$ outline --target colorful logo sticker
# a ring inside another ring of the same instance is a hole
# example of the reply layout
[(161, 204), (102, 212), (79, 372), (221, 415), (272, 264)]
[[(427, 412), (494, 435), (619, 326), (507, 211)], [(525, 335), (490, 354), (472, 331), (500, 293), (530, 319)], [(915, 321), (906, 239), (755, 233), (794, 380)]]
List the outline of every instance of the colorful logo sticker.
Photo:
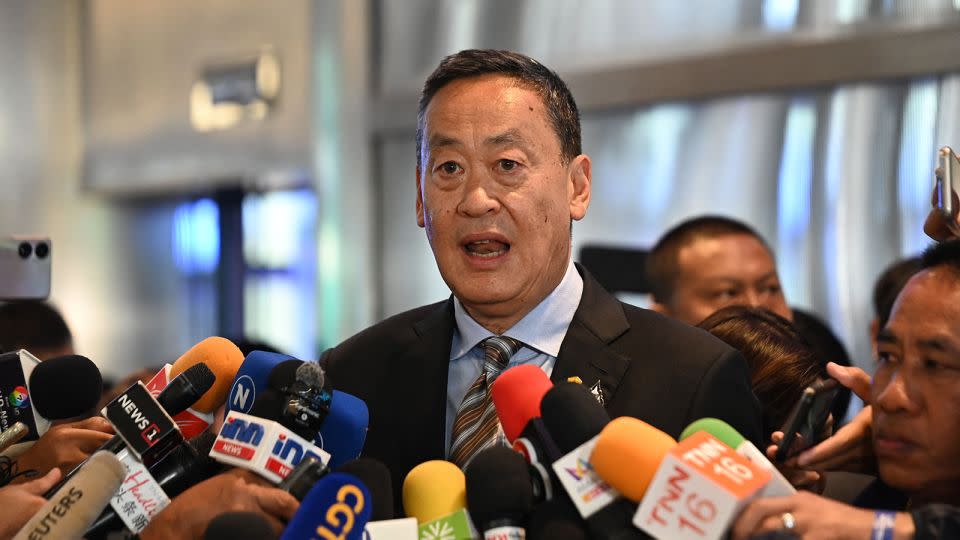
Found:
[(11, 392), (8, 397), (8, 400), (11, 406), (19, 408), (25, 408), (29, 406), (29, 398), (27, 389), (23, 386), (16, 386)]

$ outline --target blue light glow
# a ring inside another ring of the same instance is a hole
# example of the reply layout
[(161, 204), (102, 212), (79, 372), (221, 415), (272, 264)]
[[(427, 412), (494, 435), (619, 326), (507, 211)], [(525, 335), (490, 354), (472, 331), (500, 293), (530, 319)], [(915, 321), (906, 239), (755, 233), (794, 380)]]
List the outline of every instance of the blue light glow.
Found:
[(219, 209), (212, 199), (201, 199), (182, 204), (175, 209), (173, 223), (173, 256), (175, 264), (180, 271), (186, 275), (209, 274), (216, 270), (219, 262), (220, 248)]

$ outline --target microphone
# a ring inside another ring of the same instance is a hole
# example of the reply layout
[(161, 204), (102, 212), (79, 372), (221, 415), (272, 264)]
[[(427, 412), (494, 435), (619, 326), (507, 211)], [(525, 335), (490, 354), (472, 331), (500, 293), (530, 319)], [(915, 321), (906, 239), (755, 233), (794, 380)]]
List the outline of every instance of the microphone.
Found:
[(88, 460), (77, 474), (59, 490), (53, 496), (27, 523), (15, 536), (14, 540), (37, 540), (45, 538), (78, 538), (82, 536), (87, 527), (103, 508), (118, 489), (124, 474), (124, 469), (118, 458), (109, 452), (99, 451)]
[[(170, 416), (184, 410), (213, 385), (214, 374), (203, 364), (196, 364), (172, 381), (154, 400), (141, 382), (131, 386), (127, 391), (105, 407), (103, 412), (118, 433), (99, 448), (116, 454), (127, 448), (127, 442), (132, 441), (135, 446), (131, 449), (137, 458), (149, 465), (162, 458), (174, 445), (182, 440), (182, 436)], [(56, 486), (43, 495), (48, 498), (78, 471), (82, 464), (69, 472)], [(110, 408), (110, 415), (105, 414)]]
[(329, 474), (319, 481), (309, 492), (280, 538), (282, 540), (297, 540), (316, 537), (334, 539), (359, 540), (363, 537), (364, 527), (370, 519), (372, 511), (371, 496), (366, 486), (352, 475), (336, 472)]
[(530, 473), (533, 483), (535, 500), (540, 502), (553, 498), (554, 486), (559, 486), (559, 481), (552, 473), (550, 464), (561, 458), (562, 454), (547, 429), (541, 417), (541, 403), (544, 396), (554, 385), (542, 370), (533, 365), (521, 365), (506, 370), (494, 382), (491, 389), (492, 399), (505, 434), (515, 450), (523, 456), (529, 465)]
[(541, 402), (545, 394), (554, 386), (545, 373), (539, 367), (528, 364), (524, 364), (507, 369), (497, 377), (491, 388), (491, 396), (497, 411), (500, 422), (507, 440), (512, 443), (522, 434), (530, 420), (541, 416)]
[(15, 446), (10, 450), (11, 454), (19, 453), (26, 449), (29, 443), (36, 440), (48, 430), (52, 422), (40, 415), (31, 399), (31, 390), (28, 383), (29, 374), (41, 363), (26, 350), (21, 350), (0, 354), (0, 403), (0, 430), (7, 430), (17, 422), (21, 422), (27, 427), (28, 431), (23, 444)]
[(418, 540), (417, 522), (415, 518), (394, 519), (394, 506), (392, 481), (390, 473), (386, 466), (380, 461), (368, 458), (359, 458), (343, 464), (337, 472), (349, 474), (360, 480), (370, 491), (372, 502), (372, 511), (371, 520), (365, 525), (364, 540)]
[(590, 464), (603, 480), (628, 499), (636, 503), (641, 501), (664, 457), (677, 443), (672, 437), (656, 428), (638, 419), (630, 417), (620, 417), (611, 421), (600, 433), (590, 459)]
[(153, 396), (158, 397), (171, 381), (183, 372), (200, 363), (206, 365), (215, 375), (215, 384), (188, 409), (171, 414), (186, 439), (191, 439), (206, 430), (213, 421), (213, 414), (225, 400), (224, 386), (233, 380), (243, 359), (242, 354), (231, 341), (218, 337), (211, 337), (201, 341), (189, 349), (171, 365), (167, 363), (146, 385)]
[(230, 389), (231, 384), (243, 361), (243, 354), (230, 340), (220, 337), (213, 336), (200, 341), (175, 361), (170, 370), (170, 377), (175, 380), (179, 376), (196, 365), (204, 364), (214, 375), (214, 383), (199, 399), (192, 403), (192, 407), (199, 412), (210, 413), (215, 411), (223, 404)]
[(477, 534), (466, 508), (466, 479), (460, 468), (450, 462), (439, 460), (432, 460), (417, 465), (406, 475), (402, 489), (402, 502), (407, 515), (416, 518), (419, 524), (418, 533), (420, 537), (440, 537), (452, 540), (464, 540), (476, 538)]
[(371, 502), (372, 506), (371, 521), (377, 521), (390, 520), (394, 518), (393, 486), (390, 471), (382, 462), (369, 458), (358, 458), (348, 462), (338, 468), (337, 472), (353, 475), (367, 487), (371, 495)]
[(0, 433), (0, 454), (8, 448), (22, 439), (29, 433), (29, 429), (23, 422), (16, 422), (9, 428), (1, 432)]
[(797, 492), (792, 485), (754, 444), (746, 439), (730, 425), (722, 420), (714, 418), (703, 418), (692, 423), (681, 433), (680, 441), (699, 431), (703, 431), (709, 433), (747, 459), (754, 464), (766, 469), (771, 475), (770, 480), (762, 490), (759, 497), (775, 497), (788, 496)]
[(573, 540), (587, 540), (587, 533), (576, 509), (566, 500), (558, 498), (537, 505), (530, 516), (527, 528), (527, 540), (552, 540), (556, 539)]
[(220, 472), (222, 468), (207, 455), (216, 437), (213, 433), (206, 432), (191, 440), (182, 443), (149, 470), (123, 450), (118, 456), (126, 470), (120, 491), (110, 500), (110, 504), (87, 531), (85, 536), (90, 539), (101, 538), (111, 531), (119, 530), (124, 526), (135, 533), (142, 531), (155, 515), (164, 509), (174, 497), (196, 484)]
[(282, 362), (295, 359), (286, 355), (260, 351), (252, 351), (245, 358), (236, 374), (227, 399), (227, 412), (235, 410), (250, 415), (253, 405), (263, 391), (269, 388), (268, 380), (273, 369)]
[(634, 526), (657, 538), (666, 538), (707, 540), (725, 538), (730, 526), (743, 507), (759, 494), (770, 478), (770, 472), (752, 463), (708, 432), (700, 431), (687, 437), (668, 450), (649, 485), (633, 519)]
[(142, 461), (149, 466), (161, 457), (183, 438), (176, 424), (171, 417), (184, 411), (209, 391), (215, 383), (216, 376), (204, 363), (193, 365), (171, 381), (154, 400), (144, 384), (139, 381), (113, 401), (105, 406), (102, 412), (118, 433), (101, 448), (115, 452), (127, 446)]
[(295, 497), (298, 501), (302, 501), (313, 485), (329, 472), (328, 467), (315, 457), (311, 456), (305, 456), (277, 486), (280, 489), (286, 491)]
[[(282, 404), (279, 413), (270, 412), (269, 417), (280, 414), (278, 421), (305, 438), (312, 439), (314, 444), (331, 455), (329, 466), (335, 468), (359, 456), (364, 446), (369, 419), (369, 411), (364, 401), (348, 393), (329, 389), (330, 382), (325, 376), (318, 363), (287, 360), (276, 365), (268, 377), (268, 387), (281, 393)], [(268, 390), (260, 394), (277, 396)], [(318, 382), (324, 386), (316, 386)]]
[(261, 514), (247, 511), (237, 511), (220, 514), (210, 521), (204, 533), (204, 540), (268, 540), (278, 538), (269, 523)]
[(469, 463), (466, 470), (466, 486), (468, 507), (474, 522), (486, 540), (523, 540), (526, 535), (524, 523), (533, 506), (533, 491), (530, 477), (525, 460), (517, 453), (503, 446), (493, 446), (478, 453)]
[(95, 409), (103, 390), (103, 384), (100, 371), (94, 363), (86, 357), (78, 355), (67, 355), (49, 359), (38, 364), (29, 376), (29, 386), (34, 407), (39, 414), (48, 420), (64, 420), (82, 416), (89, 416)]
[(238, 511), (236, 512), (227, 512), (219, 515), (210, 521), (204, 533), (204, 540), (268, 540), (278, 538), (269, 523), (261, 514), (247, 511)]
[(226, 417), (209, 455), (219, 462), (243, 468), (254, 472), (276, 484), (282, 481), (306, 456), (312, 456), (325, 464), (329, 464), (330, 455), (279, 423), (259, 417), (231, 411)]
[(610, 421), (609, 416), (587, 387), (573, 382), (563, 382), (556, 385), (545, 394), (541, 404), (542, 418), (550, 434), (564, 455), (551, 465), (554, 473), (586, 524), (591, 537), (614, 538), (632, 538), (640, 536), (638, 531), (630, 525), (634, 507), (596, 473), (590, 464), (590, 458), (600, 432)]

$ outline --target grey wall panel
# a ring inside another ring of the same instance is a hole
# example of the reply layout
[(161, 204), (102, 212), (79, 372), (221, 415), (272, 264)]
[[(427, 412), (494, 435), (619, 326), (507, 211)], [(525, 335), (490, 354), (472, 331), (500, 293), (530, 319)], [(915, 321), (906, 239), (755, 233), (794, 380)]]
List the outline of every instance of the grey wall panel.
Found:
[[(86, 185), (99, 190), (129, 194), (150, 191), (196, 191), (221, 183), (282, 186), (300, 184), (310, 175), (310, 104), (311, 1), (297, 0), (269, 3), (245, 0), (130, 2), (119, 0), (92, 0), (85, 3), (84, 31), (85, 64), (84, 68), (86, 144)], [(275, 107), (264, 121), (246, 121), (228, 130), (200, 133), (190, 124), (190, 90), (206, 68), (252, 59), (264, 49), (273, 50), (281, 64), (281, 88)]]

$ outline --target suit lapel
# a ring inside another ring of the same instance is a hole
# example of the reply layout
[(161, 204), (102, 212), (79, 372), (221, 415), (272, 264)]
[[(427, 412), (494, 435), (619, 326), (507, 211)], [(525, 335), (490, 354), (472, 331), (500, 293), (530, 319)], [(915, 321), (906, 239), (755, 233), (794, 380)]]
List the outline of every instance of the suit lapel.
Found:
[(587, 271), (577, 263), (576, 267), (583, 277), (583, 291), (580, 303), (561, 346), (551, 379), (555, 383), (565, 381), (572, 377), (579, 377), (586, 386), (590, 387), (599, 382), (607, 404), (615, 393), (622, 378), (629, 366), (629, 359), (613, 350), (608, 345), (630, 328), (619, 301), (604, 290)]
[(392, 363), (390, 386), (401, 389), (402, 400), (389, 406), (395, 407), (398, 420), (404, 420), (396, 425), (407, 425), (413, 417), (414, 430), (419, 436), (423, 451), (442, 460), (445, 454), (445, 421), (449, 359), (454, 327), (453, 304), (449, 299), (423, 319), (414, 324), (415, 340), (399, 362)]

